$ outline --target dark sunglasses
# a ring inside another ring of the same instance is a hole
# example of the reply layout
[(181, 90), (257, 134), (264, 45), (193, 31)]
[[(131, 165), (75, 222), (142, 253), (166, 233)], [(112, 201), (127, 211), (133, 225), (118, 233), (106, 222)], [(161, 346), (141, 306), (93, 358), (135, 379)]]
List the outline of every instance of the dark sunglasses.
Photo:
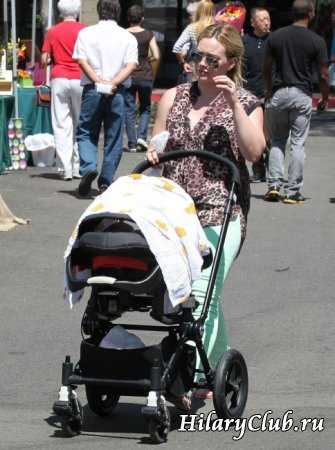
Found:
[(193, 51), (191, 55), (191, 59), (194, 63), (199, 64), (205, 57), (205, 63), (212, 69), (217, 69), (219, 66), (219, 58), (212, 55), (209, 55), (205, 53), (198, 51)]

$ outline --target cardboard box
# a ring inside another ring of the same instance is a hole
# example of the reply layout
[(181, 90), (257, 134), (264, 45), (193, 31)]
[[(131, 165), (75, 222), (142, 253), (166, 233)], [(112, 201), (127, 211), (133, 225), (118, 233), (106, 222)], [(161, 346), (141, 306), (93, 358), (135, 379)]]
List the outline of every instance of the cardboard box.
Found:
[(13, 71), (8, 70), (4, 70), (0, 75), (0, 95), (12, 95), (13, 91), (12, 72)]

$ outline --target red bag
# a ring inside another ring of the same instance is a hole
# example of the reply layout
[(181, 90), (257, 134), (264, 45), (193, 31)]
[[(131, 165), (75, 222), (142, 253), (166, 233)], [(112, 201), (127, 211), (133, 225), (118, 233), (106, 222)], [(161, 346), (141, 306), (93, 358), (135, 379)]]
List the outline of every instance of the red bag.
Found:
[(42, 85), (37, 87), (36, 86), (37, 104), (39, 106), (50, 107), (51, 101), (51, 90), (50, 86), (44, 85)]

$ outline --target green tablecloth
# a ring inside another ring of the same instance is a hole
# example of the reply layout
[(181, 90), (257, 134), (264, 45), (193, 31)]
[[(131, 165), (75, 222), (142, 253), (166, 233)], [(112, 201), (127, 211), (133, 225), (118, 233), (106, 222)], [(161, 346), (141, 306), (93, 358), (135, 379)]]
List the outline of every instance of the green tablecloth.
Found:
[(9, 118), (11, 117), (14, 110), (14, 96), (0, 96), (0, 174), (9, 166), (11, 165), (11, 160), (9, 151), (8, 140), (7, 123)]
[[(23, 117), (23, 128), (24, 136), (41, 133), (48, 133), (52, 134), (52, 129), (50, 109), (46, 107), (37, 106), (36, 97), (36, 90), (34, 87), (30, 88), (22, 88), (18, 87), (18, 99), (19, 117)], [(14, 96), (0, 96), (0, 173), (2, 173), (6, 167), (11, 165), (8, 143), (7, 128), (8, 121), (14, 114)]]

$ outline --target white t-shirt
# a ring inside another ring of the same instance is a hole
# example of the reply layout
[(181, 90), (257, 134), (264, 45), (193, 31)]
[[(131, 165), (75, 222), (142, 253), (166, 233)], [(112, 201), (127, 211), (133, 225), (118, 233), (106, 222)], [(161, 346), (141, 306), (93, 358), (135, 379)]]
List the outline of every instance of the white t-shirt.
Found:
[[(73, 59), (82, 59), (87, 61), (98, 76), (105, 80), (109, 81), (113, 79), (127, 63), (138, 63), (138, 50), (136, 38), (129, 32), (121, 27), (113, 20), (101, 20), (95, 25), (84, 28), (80, 31), (74, 48)], [(81, 81), (82, 86), (93, 82), (82, 72)], [(128, 85), (127, 80), (122, 84)]]

